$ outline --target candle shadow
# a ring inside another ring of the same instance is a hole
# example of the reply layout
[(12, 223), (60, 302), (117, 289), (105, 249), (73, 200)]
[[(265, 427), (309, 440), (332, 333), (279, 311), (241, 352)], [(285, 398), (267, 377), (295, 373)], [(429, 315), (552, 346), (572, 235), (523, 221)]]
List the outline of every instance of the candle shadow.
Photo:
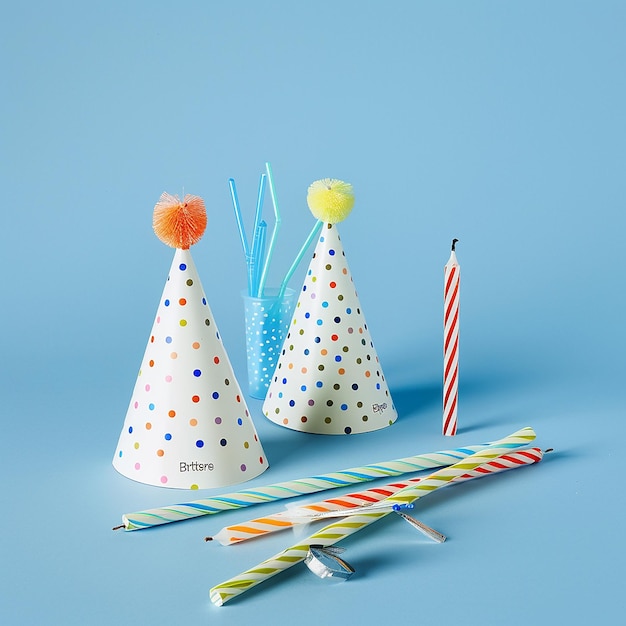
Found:
[(442, 403), (442, 386), (440, 382), (429, 382), (427, 383), (391, 390), (391, 395), (400, 420), (403, 417), (417, 413), (422, 413)]

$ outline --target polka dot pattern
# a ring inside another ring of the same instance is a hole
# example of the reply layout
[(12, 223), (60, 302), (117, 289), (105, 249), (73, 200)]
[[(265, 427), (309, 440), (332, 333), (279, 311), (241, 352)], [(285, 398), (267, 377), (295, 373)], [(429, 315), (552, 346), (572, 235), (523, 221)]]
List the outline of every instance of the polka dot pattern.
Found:
[(276, 367), (284, 339), (287, 333), (295, 299), (295, 292), (291, 289), (287, 289), (280, 301), (268, 288), (266, 297), (260, 298), (253, 298), (244, 293), (244, 301), (249, 392), (253, 398), (264, 399)]
[(273, 422), (300, 431), (323, 434), (353, 434), (380, 429), (394, 423), (397, 415), (360, 303), (336, 226), (326, 224), (322, 230), (302, 288), (282, 351), (263, 406), (263, 413)]
[(171, 488), (200, 489), (227, 486), (254, 478), (264, 471), (268, 465), (249, 413), (223, 345), (189, 250), (177, 250), (155, 319), (112, 464), (120, 473), (143, 483)]

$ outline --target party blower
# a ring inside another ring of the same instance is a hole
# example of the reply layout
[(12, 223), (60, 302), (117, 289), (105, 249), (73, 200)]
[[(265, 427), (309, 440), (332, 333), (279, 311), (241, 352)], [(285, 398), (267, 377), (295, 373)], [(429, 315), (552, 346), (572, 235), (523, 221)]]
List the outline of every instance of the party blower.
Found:
[(158, 308), (114, 456), (113, 467), (123, 475), (142, 483), (173, 488), (200, 489), (226, 486), (252, 479), (267, 469), (268, 464), (245, 401), (229, 360), (191, 255), (190, 246), (198, 242), (205, 231), (207, 220), (204, 201), (197, 196), (187, 195), (181, 200), (164, 192), (154, 209), (153, 226), (158, 239), (175, 249), (174, 257)]
[(263, 407), (264, 415), (276, 424), (298, 431), (321, 434), (351, 434), (373, 431), (390, 425), (396, 420), (397, 415), (361, 306), (336, 225), (348, 216), (354, 205), (352, 185), (336, 179), (323, 179), (312, 183), (308, 190), (307, 204), (318, 221), (312, 232), (318, 239), (295, 310)]

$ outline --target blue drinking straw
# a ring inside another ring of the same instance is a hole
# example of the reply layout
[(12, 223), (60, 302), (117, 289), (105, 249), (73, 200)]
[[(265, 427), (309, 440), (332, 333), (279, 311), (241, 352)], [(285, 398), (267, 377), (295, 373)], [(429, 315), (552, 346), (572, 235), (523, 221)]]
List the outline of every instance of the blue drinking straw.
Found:
[(249, 294), (253, 294), (252, 273), (250, 272), (251, 258), (250, 249), (248, 243), (243, 222), (243, 218), (237, 192), (235, 182), (233, 178), (229, 178), (229, 185), (234, 209), (238, 228), (243, 249), (245, 255), (247, 270), (248, 268), (248, 290)]
[(315, 224), (306, 240), (297, 255), (294, 261), (285, 276), (280, 286), (277, 298), (279, 301), (284, 294), (288, 283), (298, 266), (312, 241), (319, 233), (324, 222), (322, 220), (318, 220)]
[(252, 290), (248, 293), (251, 295), (257, 294), (259, 283), (259, 273), (260, 265), (259, 261), (263, 258), (263, 251), (260, 246), (262, 242), (261, 239), (261, 221), (266, 182), (266, 174), (262, 174), (260, 178), (257, 198), (257, 202), (253, 230), (253, 239), (251, 253), (251, 261), (248, 270), (251, 275), (251, 280)]
[(269, 185), (275, 216), (275, 223), (268, 247), (267, 253), (261, 274), (258, 287), (256, 294), (257, 297), (262, 297), (263, 295), (268, 273), (277, 239), (278, 232), (280, 228), (281, 220), (274, 184), (270, 162), (266, 162), (266, 168)]

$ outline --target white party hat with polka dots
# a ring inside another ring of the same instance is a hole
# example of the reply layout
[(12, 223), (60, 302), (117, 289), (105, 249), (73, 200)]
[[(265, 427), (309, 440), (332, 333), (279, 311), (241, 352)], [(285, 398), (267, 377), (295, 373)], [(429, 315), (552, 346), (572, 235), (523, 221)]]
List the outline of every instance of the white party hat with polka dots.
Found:
[[(391, 425), (398, 417), (365, 320), (336, 225), (352, 209), (353, 199), (350, 185), (333, 179), (325, 179), (310, 186), (308, 199), (309, 205), (314, 214), (324, 222), (295, 310), (263, 407), (264, 415), (274, 423), (299, 431), (321, 434), (352, 434), (372, 431)], [(327, 210), (329, 204), (336, 209), (335, 214)], [(323, 210), (314, 211), (320, 203)]]
[(176, 250), (133, 392), (113, 461), (114, 468), (125, 476), (142, 483), (173, 488), (200, 489), (226, 486), (252, 479), (267, 469), (268, 464), (245, 401), (222, 342), (189, 249), (202, 235), (207, 221), (201, 198), (187, 195), (183, 201), (164, 193), (155, 209), (154, 227), (157, 235)]

